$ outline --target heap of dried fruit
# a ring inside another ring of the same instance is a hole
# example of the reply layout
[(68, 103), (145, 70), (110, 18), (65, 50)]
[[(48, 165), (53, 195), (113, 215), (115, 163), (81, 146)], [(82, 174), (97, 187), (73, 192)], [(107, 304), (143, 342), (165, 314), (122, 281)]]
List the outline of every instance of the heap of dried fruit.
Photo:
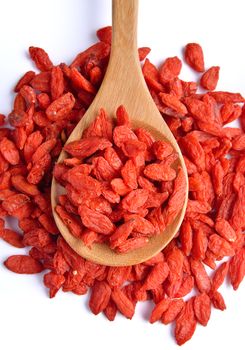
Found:
[[(4, 219), (0, 220), (1, 229), (0, 236), (15, 247), (30, 247), (28, 255), (12, 256), (5, 261), (5, 266), (16, 273), (36, 273), (46, 269), (43, 282), (50, 290), (50, 297), (54, 297), (59, 289), (81, 295), (92, 289), (89, 305), (94, 315), (103, 312), (109, 320), (113, 320), (118, 311), (132, 319), (137, 302), (152, 299), (155, 304), (149, 322), (160, 321), (165, 324), (174, 322), (176, 342), (180, 345), (190, 339), (198, 323), (205, 326), (210, 318), (211, 306), (223, 310), (227, 307), (219, 290), (227, 275), (234, 289), (238, 288), (245, 275), (245, 252), (244, 239), (245, 217), (245, 116), (244, 98), (240, 94), (220, 91), (198, 94), (196, 82), (186, 82), (178, 77), (182, 64), (178, 57), (167, 58), (158, 70), (147, 58), (143, 65), (143, 74), (155, 102), (176, 138), (183, 152), (189, 176), (189, 201), (185, 219), (177, 236), (161, 253), (144, 263), (128, 267), (111, 267), (94, 264), (80, 257), (68, 246), (59, 233), (54, 223), (50, 207), (50, 184), (53, 166), (67, 137), (92, 101), (101, 82), (106, 69), (110, 52), (111, 28), (107, 27), (98, 32), (99, 42), (78, 55), (69, 67), (63, 63), (55, 67), (45, 52), (38, 48), (30, 48), (31, 56), (41, 73), (27, 72), (14, 89), (17, 93), (13, 109), (8, 119), (13, 128), (4, 127), (0, 129), (0, 213), (2, 218), (9, 216), (17, 218), (21, 233), (4, 227)], [(186, 62), (199, 72), (203, 72), (205, 67), (202, 50), (198, 44), (188, 44), (185, 53)], [(214, 67), (205, 71), (200, 81), (204, 88), (213, 89), (217, 84), (219, 69)], [(237, 119), (241, 120), (241, 129), (225, 125)], [(140, 60), (144, 59), (150, 49), (144, 48), (139, 50)], [(210, 267), (214, 273), (208, 274), (205, 266)], [(178, 204), (179, 197), (175, 196), (173, 202)], [(0, 123), (4, 124), (4, 116), (0, 116)], [(171, 194), (174, 189), (170, 187), (166, 190)], [(189, 298), (190, 291), (194, 296)]]
[[(63, 163), (55, 164), (54, 175), (58, 182), (65, 187), (66, 194), (59, 197), (60, 204), (55, 208), (58, 214), (73, 235), (82, 240), (88, 246), (95, 242), (107, 242), (111, 249), (115, 249), (119, 253), (125, 253), (148, 244), (148, 238), (160, 233), (173, 221), (184, 205), (185, 197), (185, 177), (181, 166), (177, 171), (172, 167), (178, 158), (178, 154), (168, 142), (161, 140), (156, 141), (150, 133), (143, 128), (132, 129), (128, 115), (124, 107), (120, 106), (117, 110), (117, 125), (113, 126), (113, 122), (102, 108), (94, 121), (84, 132), (81, 139), (67, 144), (64, 148), (70, 157), (66, 158)], [(178, 203), (174, 200), (178, 196)], [(172, 191), (169, 196), (169, 187)]]

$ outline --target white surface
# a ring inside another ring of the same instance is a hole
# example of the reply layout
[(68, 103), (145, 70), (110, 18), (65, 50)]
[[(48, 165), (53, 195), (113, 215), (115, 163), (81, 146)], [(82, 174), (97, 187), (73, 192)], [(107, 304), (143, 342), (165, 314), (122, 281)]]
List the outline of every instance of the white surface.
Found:
[[(172, 350), (178, 348), (170, 334), (170, 328), (160, 324), (150, 325), (146, 320), (152, 306), (143, 304), (137, 307), (136, 315), (131, 322), (119, 316), (112, 324), (102, 316), (96, 317), (87, 311), (86, 302), (87, 296), (81, 297), (70, 294), (59, 293), (55, 299), (50, 300), (41, 281), (42, 276), (21, 276), (10, 273), (1, 264), (0, 269), (0, 346), (2, 350), (77, 349), (139, 349), (143, 350), (156, 349)], [(220, 1), (140, 0), (139, 29), (139, 45), (152, 47), (151, 60), (158, 63), (166, 57), (181, 54), (181, 49), (186, 43), (196, 41), (203, 45), (205, 56), (206, 66), (221, 65), (219, 89), (228, 89), (245, 94), (244, 8), (244, 0)], [(27, 58), (27, 50), (30, 45), (40, 46), (46, 49), (54, 63), (69, 62), (80, 51), (95, 41), (95, 29), (110, 23), (110, 0), (59, 0), (51, 1), (9, 0), (0, 2), (0, 45), (1, 49), (0, 62), (0, 113), (8, 113), (13, 96), (10, 92), (19, 77), (26, 71), (34, 68)], [(224, 295), (228, 309), (224, 312), (213, 310), (210, 322), (206, 328), (198, 326), (193, 339), (181, 348), (185, 350), (228, 349), (232, 348), (238, 350), (244, 349), (244, 333), (245, 287), (244, 283), (235, 294), (230, 287), (224, 286), (221, 290)], [(0, 240), (0, 261), (4, 261), (9, 255), (20, 253)], [(185, 66), (180, 77), (190, 79), (195, 75)]]

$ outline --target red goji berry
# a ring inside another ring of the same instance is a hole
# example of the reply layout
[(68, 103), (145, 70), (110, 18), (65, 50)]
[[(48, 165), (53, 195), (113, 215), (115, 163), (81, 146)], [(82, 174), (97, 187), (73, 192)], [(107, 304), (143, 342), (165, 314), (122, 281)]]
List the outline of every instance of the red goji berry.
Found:
[[(90, 304), (92, 312), (96, 314), (102, 311), (110, 321), (114, 319), (118, 311), (131, 319), (138, 301), (153, 300), (156, 306), (151, 315), (151, 322), (161, 319), (164, 324), (176, 321), (175, 333), (178, 344), (182, 344), (193, 336), (197, 321), (206, 326), (210, 315), (210, 299), (213, 306), (221, 310), (226, 308), (222, 295), (217, 291), (227, 275), (235, 291), (245, 277), (244, 241), (245, 215), (244, 141), (245, 119), (244, 98), (241, 94), (225, 91), (213, 91), (218, 81), (219, 67), (212, 67), (205, 72), (202, 48), (197, 44), (187, 44), (185, 51), (186, 63), (199, 72), (203, 72), (199, 83), (183, 81), (178, 77), (183, 63), (176, 57), (167, 58), (159, 69), (145, 57), (151, 50), (146, 47), (138, 48), (139, 60), (145, 60), (142, 69), (144, 78), (154, 102), (174, 135), (183, 153), (189, 177), (188, 205), (184, 220), (175, 238), (156, 256), (143, 263), (128, 267), (110, 267), (85, 260), (71, 249), (61, 236), (52, 216), (50, 194), (52, 174), (66, 192), (58, 197), (57, 213), (72, 235), (90, 248), (95, 244), (107, 244), (120, 255), (144, 246), (158, 234), (164, 235), (164, 230), (176, 217), (185, 203), (186, 195), (186, 181), (183, 170), (179, 167), (178, 155), (166, 140), (159, 140), (143, 127), (133, 128), (128, 113), (122, 105), (117, 108), (114, 118), (101, 107), (94, 120), (83, 133), (82, 138), (65, 145), (68, 156), (63, 163), (55, 164), (58, 156), (72, 131), (92, 102), (106, 72), (111, 48), (112, 27), (105, 27), (98, 31), (99, 42), (77, 55), (70, 66), (63, 63), (55, 67), (45, 51), (31, 46), (30, 54), (40, 73), (30, 71), (23, 75), (15, 87), (16, 94), (12, 110), (8, 117), (11, 128), (2, 126), (0, 133), (0, 237), (16, 247), (30, 246), (29, 255), (11, 256), (5, 263), (6, 267), (17, 273), (37, 273), (47, 268), (43, 283), (49, 288), (49, 296), (53, 298), (60, 289), (82, 295), (92, 289)], [(9, 228), (5, 228), (4, 221), (7, 216), (16, 217), (23, 234)], [(223, 126), (239, 118), (241, 127)], [(212, 277), (207, 273), (204, 264), (215, 270)], [(210, 91), (200, 94), (196, 92), (199, 85)], [(186, 302), (181, 299), (190, 293), (194, 293), (194, 297)], [(216, 262), (228, 256), (228, 261), (216, 266)], [(0, 125), (4, 126), (5, 116), (0, 113)], [(196, 295), (195, 288), (201, 293)]]
[(195, 70), (198, 72), (203, 72), (204, 70), (204, 60), (203, 53), (202, 49), (200, 45), (196, 43), (190, 43), (186, 45), (185, 50), (185, 59), (188, 64)]
[(29, 256), (25, 255), (13, 255), (8, 258), (4, 263), (5, 266), (10, 270), (16, 273), (23, 274), (33, 274), (38, 273), (43, 271), (43, 265), (38, 261)]

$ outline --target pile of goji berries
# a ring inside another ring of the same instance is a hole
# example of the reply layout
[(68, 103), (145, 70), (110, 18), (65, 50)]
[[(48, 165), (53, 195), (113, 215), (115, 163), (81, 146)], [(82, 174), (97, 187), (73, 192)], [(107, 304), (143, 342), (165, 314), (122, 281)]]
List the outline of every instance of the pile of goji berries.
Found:
[[(126, 267), (111, 267), (95, 264), (80, 257), (69, 247), (59, 233), (53, 219), (50, 204), (50, 187), (53, 167), (65, 141), (92, 101), (104, 76), (110, 53), (111, 27), (98, 30), (99, 42), (78, 55), (69, 67), (63, 63), (55, 67), (43, 49), (30, 47), (30, 55), (41, 73), (27, 72), (15, 88), (16, 96), (13, 109), (8, 118), (12, 128), (4, 127), (0, 128), (0, 213), (2, 218), (10, 216), (17, 218), (21, 233), (5, 228), (1, 218), (0, 236), (15, 247), (30, 247), (29, 255), (10, 256), (4, 263), (7, 268), (18, 273), (37, 273), (46, 269), (50, 271), (44, 274), (44, 284), (50, 291), (50, 297), (54, 297), (58, 290), (70, 291), (79, 295), (85, 294), (91, 287), (90, 308), (94, 315), (103, 312), (109, 320), (114, 320), (118, 311), (132, 319), (137, 302), (152, 299), (155, 304), (150, 317), (150, 322), (175, 323), (175, 335), (177, 343), (181, 345), (191, 338), (198, 323), (205, 326), (210, 318), (211, 306), (224, 311), (226, 307), (223, 297), (218, 290), (227, 276), (234, 289), (238, 288), (245, 274), (245, 252), (244, 241), (245, 213), (245, 115), (244, 99), (239, 93), (221, 92), (210, 92), (216, 87), (220, 68), (213, 67), (205, 71), (203, 53), (199, 44), (188, 44), (185, 49), (185, 60), (195, 71), (203, 73), (199, 84), (210, 91), (197, 93), (198, 83), (183, 81), (178, 77), (182, 64), (178, 57), (167, 58), (158, 69), (146, 58), (149, 48), (139, 49), (139, 57), (143, 62), (143, 73), (153, 99), (176, 138), (183, 152), (189, 176), (189, 201), (184, 221), (175, 239), (158, 255), (142, 264)], [(225, 125), (237, 119), (241, 122), (241, 129)], [(174, 189), (169, 185), (167, 190), (170, 196)], [(207, 273), (206, 266), (212, 269), (213, 273)], [(0, 120), (3, 126), (5, 118), (1, 115)], [(188, 294), (194, 291), (195, 295), (190, 298)], [(162, 219), (162, 211), (156, 219)], [(178, 195), (175, 200), (178, 206)]]
[(124, 107), (120, 106), (117, 110), (117, 123), (115, 127), (113, 119), (108, 117), (104, 109), (100, 109), (99, 113), (92, 124), (84, 131), (81, 139), (66, 144), (64, 150), (70, 155), (63, 162), (55, 165), (54, 176), (61, 185), (65, 187), (66, 194), (59, 196), (60, 205), (56, 205), (56, 210), (61, 219), (75, 237), (83, 240), (84, 244), (90, 247), (92, 243), (109, 243), (110, 248), (119, 253), (125, 253), (146, 245), (151, 237), (162, 232), (176, 217), (184, 205), (186, 194), (186, 181), (183, 170), (180, 166), (176, 171), (173, 167), (178, 158), (178, 154), (168, 142), (161, 140), (156, 141), (150, 133), (143, 128), (132, 129), (129, 117)]

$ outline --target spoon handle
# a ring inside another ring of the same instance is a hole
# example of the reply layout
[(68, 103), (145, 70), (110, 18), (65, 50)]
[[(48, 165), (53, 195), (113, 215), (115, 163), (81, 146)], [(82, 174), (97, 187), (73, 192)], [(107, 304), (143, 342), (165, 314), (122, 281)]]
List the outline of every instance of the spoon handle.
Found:
[(112, 35), (112, 55), (122, 55), (125, 53), (127, 56), (130, 55), (138, 57), (137, 48), (137, 30), (138, 0), (112, 0), (112, 26), (113, 30)]

